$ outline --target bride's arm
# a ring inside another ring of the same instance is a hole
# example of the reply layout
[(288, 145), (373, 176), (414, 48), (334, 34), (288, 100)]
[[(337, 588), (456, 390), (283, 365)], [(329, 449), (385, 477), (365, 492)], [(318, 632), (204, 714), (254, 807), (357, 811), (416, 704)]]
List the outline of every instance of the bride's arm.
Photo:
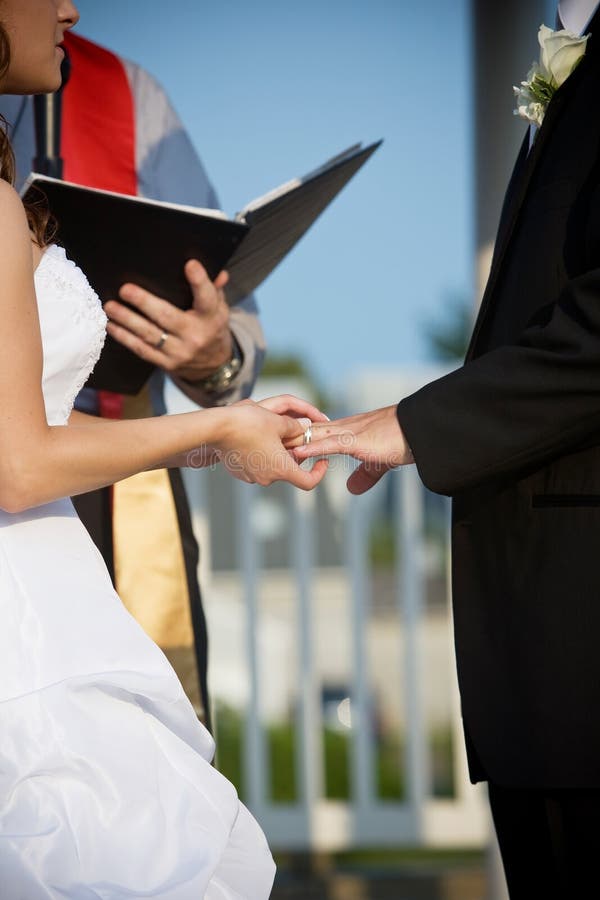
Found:
[[(48, 426), (42, 392), (42, 346), (33, 278), (33, 267), (30, 238), (25, 213), (16, 191), (0, 180), (0, 312), (3, 338), (0, 350), (0, 507), (8, 511), (17, 511), (62, 497), (92, 490), (154, 466), (174, 456), (208, 444), (220, 451), (231, 474), (264, 484), (283, 477), (304, 488), (313, 487), (323, 475), (323, 470), (302, 471), (283, 449), (282, 441), (302, 433), (303, 425), (292, 418), (276, 416), (253, 404), (241, 404), (228, 408), (217, 408), (171, 416), (125, 421), (103, 420), (98, 423)], [(227, 464), (227, 455), (235, 456), (235, 462)]]
[[(149, 469), (194, 467), (192, 468), (203, 468), (217, 465), (220, 461), (219, 453), (208, 445), (204, 445), (191, 451), (176, 454), (149, 467)], [(69, 425), (75, 425), (92, 426), (96, 424), (101, 424), (106, 420), (99, 416), (73, 409), (69, 418)]]

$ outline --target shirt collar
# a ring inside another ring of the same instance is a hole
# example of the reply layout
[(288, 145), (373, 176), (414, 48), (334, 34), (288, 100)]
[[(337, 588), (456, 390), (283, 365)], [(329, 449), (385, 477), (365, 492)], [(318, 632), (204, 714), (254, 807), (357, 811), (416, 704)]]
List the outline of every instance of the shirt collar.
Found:
[(592, 18), (599, 4), (598, 0), (560, 0), (558, 7), (558, 12), (564, 28), (579, 35), (583, 34)]

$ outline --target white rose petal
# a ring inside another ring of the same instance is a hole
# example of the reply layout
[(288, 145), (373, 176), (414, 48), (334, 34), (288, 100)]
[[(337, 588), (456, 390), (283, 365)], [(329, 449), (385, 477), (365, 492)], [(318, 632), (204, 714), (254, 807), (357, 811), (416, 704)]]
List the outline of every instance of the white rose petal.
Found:
[(547, 70), (550, 80), (558, 87), (563, 84), (585, 52), (589, 35), (581, 37), (565, 30), (554, 32), (542, 25), (539, 35), (540, 43), (542, 49), (540, 62), (543, 68)]
[(538, 32), (538, 41), (540, 48), (540, 64), (547, 69), (548, 63), (547, 49), (546, 49), (549, 39), (557, 32), (555, 32), (547, 26), (541, 25)]
[(545, 44), (549, 37), (556, 33), (563, 33), (561, 32), (555, 32), (554, 30), (543, 24), (539, 27), (538, 36), (538, 42), (543, 52)]
[(564, 83), (584, 54), (586, 38), (582, 50), (581, 42), (577, 44), (573, 43), (565, 44), (556, 50), (550, 61), (550, 68), (554, 82), (559, 86)]

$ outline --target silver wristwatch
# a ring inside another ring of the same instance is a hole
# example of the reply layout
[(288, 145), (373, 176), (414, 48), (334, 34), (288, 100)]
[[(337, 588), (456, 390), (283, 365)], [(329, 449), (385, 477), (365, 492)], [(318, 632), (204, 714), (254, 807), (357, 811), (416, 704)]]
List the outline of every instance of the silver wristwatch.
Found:
[(206, 393), (221, 393), (228, 389), (242, 367), (242, 353), (236, 340), (232, 338), (232, 357), (224, 363), (214, 372), (209, 376), (199, 382), (199, 384)]

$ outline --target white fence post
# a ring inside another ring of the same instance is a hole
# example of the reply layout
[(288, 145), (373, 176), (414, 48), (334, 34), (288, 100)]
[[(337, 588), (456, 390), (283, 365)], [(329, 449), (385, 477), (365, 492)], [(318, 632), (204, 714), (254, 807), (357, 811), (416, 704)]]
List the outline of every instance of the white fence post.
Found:
[(352, 795), (356, 808), (357, 817), (368, 816), (373, 803), (374, 787), (374, 762), (371, 705), (366, 647), (366, 641), (368, 621), (367, 614), (369, 593), (368, 578), (368, 518), (365, 513), (365, 507), (360, 497), (350, 497), (348, 505), (348, 514), (346, 548), (346, 564), (350, 573), (351, 591), (353, 665), (354, 683), (351, 700), (352, 748)]
[(420, 681), (421, 631), (425, 595), (423, 530), (424, 520), (424, 491), (415, 468), (411, 465), (394, 473), (397, 489), (395, 493), (398, 579), (397, 577), (398, 600), (404, 637), (406, 720), (406, 779), (408, 787), (408, 799), (414, 819), (415, 833), (421, 834), (423, 826), (423, 816), (425, 803), (431, 792), (429, 756), (429, 750)]
[(309, 841), (314, 828), (314, 812), (316, 805), (323, 795), (323, 751), (320, 683), (314, 662), (313, 619), (313, 573), (315, 562), (315, 533), (316, 517), (314, 513), (314, 495), (291, 490), (292, 525), (292, 551), (293, 571), (295, 577), (300, 669), (299, 737), (295, 743), (298, 750), (298, 771), (300, 775), (300, 796), (306, 819)]
[(252, 525), (252, 504), (257, 487), (240, 483), (235, 484), (234, 494), (236, 502), (237, 544), (246, 614), (247, 632), (246, 637), (249, 690), (245, 720), (243, 760), (249, 806), (258, 817), (268, 801), (267, 780), (267, 767), (268, 763), (262, 719), (260, 712), (260, 683), (258, 633), (259, 620), (258, 611), (258, 578), (261, 567), (260, 550)]

